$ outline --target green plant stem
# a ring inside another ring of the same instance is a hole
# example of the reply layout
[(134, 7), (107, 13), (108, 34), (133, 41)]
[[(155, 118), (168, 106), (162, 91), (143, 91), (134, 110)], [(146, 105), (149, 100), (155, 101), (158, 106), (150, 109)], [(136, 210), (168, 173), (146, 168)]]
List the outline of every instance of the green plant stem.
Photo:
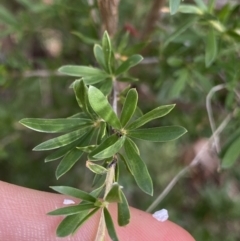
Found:
[[(103, 199), (105, 199), (107, 195), (111, 189), (115, 178), (115, 164), (112, 164), (110, 168), (108, 170), (105, 182), (105, 190)], [(104, 219), (103, 209), (102, 208), (97, 233), (95, 240), (96, 241), (103, 241), (105, 236), (106, 228), (105, 220)], [(115, 113), (117, 114), (117, 110), (118, 92), (117, 83), (114, 79), (113, 81), (113, 85), (112, 102), (112, 106)], [(106, 208), (108, 207), (108, 204), (105, 204)]]

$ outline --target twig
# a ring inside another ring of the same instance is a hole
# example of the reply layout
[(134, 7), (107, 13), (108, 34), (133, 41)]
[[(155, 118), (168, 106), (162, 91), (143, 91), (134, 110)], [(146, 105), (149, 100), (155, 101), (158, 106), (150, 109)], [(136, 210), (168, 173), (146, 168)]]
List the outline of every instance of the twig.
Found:
[(180, 171), (171, 181), (164, 190), (151, 205), (150, 205), (146, 211), (149, 212), (151, 212), (166, 196), (176, 184), (180, 178), (186, 174), (190, 169), (198, 164), (200, 159), (201, 154), (208, 148), (209, 144), (210, 144), (214, 141), (215, 137), (219, 135), (222, 132), (229, 122), (231, 120), (232, 116), (235, 111), (233, 111), (233, 113), (229, 114), (222, 122), (221, 124), (213, 134), (208, 141), (201, 149), (195, 157), (190, 164)]
[[(212, 133), (214, 133), (216, 129), (215, 121), (214, 121), (212, 109), (211, 102), (211, 100), (213, 96), (216, 92), (221, 90), (227, 87), (226, 86), (225, 84), (221, 84), (216, 86), (215, 86), (211, 89), (207, 95), (206, 100), (206, 107), (209, 120)], [(215, 136), (213, 143), (218, 154), (220, 151), (219, 136)]]

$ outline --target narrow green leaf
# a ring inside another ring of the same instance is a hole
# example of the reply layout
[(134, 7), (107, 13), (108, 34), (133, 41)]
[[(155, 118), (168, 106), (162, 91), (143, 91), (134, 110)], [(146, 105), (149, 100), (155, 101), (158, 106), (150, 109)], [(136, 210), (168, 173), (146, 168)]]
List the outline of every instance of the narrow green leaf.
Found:
[(80, 146), (81, 140), (82, 139), (75, 141), (65, 146), (60, 148), (45, 158), (45, 162), (48, 162), (56, 160), (62, 157), (68, 152), (74, 148), (76, 148), (79, 144)]
[(98, 134), (97, 139), (97, 144), (101, 144), (100, 143), (105, 136), (106, 134), (106, 122), (101, 122), (100, 125)]
[(86, 167), (92, 171), (93, 173), (101, 175), (105, 173), (107, 173), (107, 169), (102, 166), (89, 161), (86, 162)]
[(65, 134), (55, 138), (51, 139), (40, 144), (33, 149), (35, 151), (41, 151), (55, 149), (60, 147), (65, 146), (79, 139), (90, 129), (85, 127), (86, 128), (82, 129)]
[(138, 139), (150, 141), (155, 142), (164, 142), (174, 140), (178, 138), (187, 132), (188, 131), (184, 128), (179, 126), (166, 126), (162, 127), (151, 128), (132, 130), (128, 131), (127, 136)]
[(206, 67), (209, 67), (214, 61), (217, 55), (217, 43), (215, 33), (213, 30), (214, 29), (210, 29), (207, 36), (207, 39), (205, 53), (205, 63)]
[(109, 36), (106, 30), (103, 35), (102, 42), (102, 46), (105, 62), (106, 67), (108, 71), (108, 73), (112, 73), (111, 64), (111, 58), (112, 50), (111, 41)]
[(84, 82), (86, 85), (90, 85), (97, 84), (97, 83), (105, 81), (108, 77), (109, 79), (109, 76), (104, 74), (104, 75), (91, 76), (87, 76), (82, 78)]
[(134, 177), (136, 182), (140, 189), (141, 189), (146, 193), (150, 195), (153, 195), (153, 190), (152, 181), (147, 169), (146, 165), (140, 157), (136, 152), (132, 141), (128, 138), (127, 138), (124, 144), (124, 146), (126, 154), (126, 160), (128, 163), (128, 165)]
[(86, 35), (76, 31), (72, 31), (74, 32), (70, 32), (82, 40), (84, 43), (89, 44), (95, 44), (99, 42), (97, 39), (94, 39), (86, 36)]
[(18, 23), (15, 16), (9, 11), (4, 7), (1, 4), (0, 9), (0, 19), (2, 23), (5, 23), (11, 25), (9, 26), (14, 26), (18, 25)]
[(93, 53), (94, 51), (94, 55), (99, 65), (105, 70), (107, 70), (106, 66), (105, 59), (103, 52), (103, 50), (101, 46), (97, 44), (95, 44), (94, 46)]
[(103, 159), (111, 157), (119, 151), (123, 145), (125, 141), (125, 136), (123, 136), (119, 138), (113, 145), (109, 146), (105, 149), (98, 153), (93, 156), (95, 158), (99, 159)]
[(97, 85), (95, 85), (105, 96), (109, 96), (111, 94), (113, 85), (113, 80), (111, 78), (107, 78)]
[(125, 100), (122, 110), (120, 118), (120, 121), (123, 127), (127, 126), (126, 125), (129, 121), (133, 115), (136, 109), (137, 104), (138, 100), (138, 95), (136, 89), (130, 89), (128, 93)]
[(65, 237), (72, 234), (76, 228), (77, 224), (81, 218), (81, 213), (79, 214), (71, 215), (64, 218), (57, 228), (56, 233), (58, 237)]
[(135, 129), (153, 120), (164, 116), (168, 114), (175, 106), (175, 104), (171, 104), (173, 105), (167, 105), (158, 107), (150, 111), (139, 118), (131, 123), (127, 128), (128, 129)]
[(177, 12), (181, 2), (181, 0), (169, 0), (169, 6), (171, 15), (175, 14)]
[(240, 155), (240, 137), (238, 137), (229, 147), (226, 152), (224, 156), (223, 157), (221, 166), (223, 167), (221, 168), (229, 168), (233, 166), (233, 165), (239, 157)]
[(88, 97), (88, 89), (84, 83), (83, 80), (77, 80), (74, 82), (74, 86), (73, 86), (77, 102), (78, 102), (78, 104), (87, 115), (93, 119), (94, 119), (94, 114), (95, 114), (90, 105)]
[(192, 14), (203, 15), (204, 13), (202, 9), (196, 6), (189, 4), (181, 4), (181, 5), (178, 10), (179, 12), (184, 13)]
[(68, 216), (63, 219), (63, 220), (59, 225), (56, 232), (58, 237), (65, 237), (69, 235), (74, 234), (81, 225), (85, 222), (93, 215), (99, 210), (99, 208), (95, 208), (89, 213), (84, 211), (81, 213), (73, 215)]
[(120, 191), (121, 187), (116, 183), (115, 182), (112, 186), (112, 187), (108, 193), (105, 199), (105, 201), (110, 202), (108, 203), (119, 202), (121, 203), (122, 201), (122, 199)]
[(87, 146), (83, 146), (75, 147), (78, 149), (86, 153), (89, 153), (93, 151), (96, 147), (96, 145), (89, 145)]
[(79, 227), (81, 227), (81, 225), (82, 225), (91, 217), (101, 208), (98, 207), (94, 209), (85, 216), (81, 218), (81, 220), (77, 223), (73, 232), (71, 233), (74, 234), (76, 232)]
[(121, 125), (119, 120), (117, 116), (113, 110), (107, 99), (100, 90), (92, 86), (89, 87), (88, 96), (90, 104), (95, 112), (104, 120), (108, 123), (114, 128), (117, 129), (121, 129)]
[(110, 146), (114, 145), (118, 140), (119, 139), (116, 134), (112, 135), (106, 139), (89, 154), (88, 158), (91, 160), (95, 160), (94, 156), (99, 153), (103, 151)]
[(86, 66), (66, 65), (67, 66), (63, 66), (58, 69), (59, 72), (70, 76), (81, 77), (96, 76), (100, 76), (100, 77), (104, 76), (108, 76), (105, 72), (97, 68), (90, 67)]
[(56, 119), (49, 119), (29, 118), (25, 118), (20, 121), (21, 124), (33, 130), (40, 132), (55, 133), (60, 132), (64, 132), (75, 129), (80, 129), (81, 125), (83, 127), (90, 126), (93, 122), (89, 119), (71, 118), (73, 119), (60, 119), (62, 118)]
[[(76, 148), (73, 148), (72, 150), (67, 153), (61, 161), (56, 170), (56, 178), (58, 179), (73, 167), (73, 166), (81, 157), (83, 153), (83, 151)], [(79, 141), (80, 141), (82, 146), (88, 145), (94, 133), (94, 129), (90, 129)]]
[(134, 174), (132, 173), (129, 165), (125, 158), (122, 154), (118, 153), (118, 155), (121, 161), (123, 161), (126, 167), (127, 171), (130, 171), (128, 172), (132, 175)]
[(131, 77), (121, 77), (123, 76), (119, 77), (118, 76), (117, 81), (122, 82), (137, 82), (139, 79)]
[(118, 222), (119, 226), (124, 226), (128, 224), (130, 220), (130, 212), (128, 203), (126, 198), (123, 192), (122, 191), (121, 189), (120, 192), (120, 193), (122, 201), (120, 204), (118, 201)]
[(73, 149), (67, 153), (61, 161), (56, 170), (56, 178), (58, 179), (62, 176), (73, 167), (73, 166), (81, 157), (83, 153), (84, 152), (78, 149), (75, 148)]
[(116, 77), (117, 76), (123, 73), (128, 71), (128, 70), (134, 66), (135, 66), (143, 60), (143, 57), (140, 55), (136, 55), (138, 54), (131, 56), (119, 66), (115, 72)]
[(119, 240), (116, 233), (112, 219), (110, 214), (108, 210), (106, 210), (108, 209), (104, 207), (104, 217), (106, 225), (108, 232), (109, 235), (112, 240), (113, 241), (119, 241)]
[(192, 16), (194, 17), (190, 17), (185, 20), (180, 26), (179, 25), (176, 31), (175, 31), (169, 36), (168, 37), (165, 41), (163, 47), (164, 48), (166, 48), (170, 42), (172, 42), (174, 40), (180, 35), (184, 32), (190, 27), (194, 25), (194, 23), (198, 20), (198, 16)]
[(207, 11), (207, 6), (203, 0), (194, 0), (194, 1), (198, 6), (199, 7), (204, 11)]
[(72, 196), (80, 199), (86, 201), (93, 203), (97, 201), (97, 199), (93, 196), (83, 191), (76, 188), (65, 186), (51, 186), (50, 188), (62, 194)]
[(91, 203), (89, 204), (82, 204), (71, 206), (60, 208), (55, 210), (48, 213), (48, 215), (71, 215), (79, 213), (83, 211), (89, 210), (90, 209), (95, 208), (95, 205)]

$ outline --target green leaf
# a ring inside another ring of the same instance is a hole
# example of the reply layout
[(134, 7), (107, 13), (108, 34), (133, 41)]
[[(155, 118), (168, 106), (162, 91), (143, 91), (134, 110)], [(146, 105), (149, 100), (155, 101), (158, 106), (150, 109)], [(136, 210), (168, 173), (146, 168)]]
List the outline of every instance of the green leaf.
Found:
[(94, 163), (90, 161), (87, 161), (86, 163), (86, 167), (92, 171), (93, 173), (101, 175), (105, 173), (107, 173), (107, 169), (100, 165)]
[(97, 137), (97, 144), (101, 144), (100, 143), (105, 136), (106, 134), (106, 122), (101, 122), (100, 124), (99, 131)]
[(194, 0), (194, 1), (198, 6), (199, 7), (204, 11), (207, 11), (207, 5), (205, 4), (203, 0)]
[(101, 46), (96, 44), (95, 46), (94, 44), (94, 51), (93, 49), (94, 55), (98, 63), (103, 69), (107, 71), (105, 60), (104, 53), (103, 55), (103, 50)]
[(85, 222), (99, 210), (99, 208), (95, 208), (89, 213), (82, 213), (68, 216), (65, 218), (63, 220), (59, 225), (57, 229), (57, 236), (60, 237), (65, 237), (71, 234), (72, 234)]
[(229, 147), (226, 152), (224, 156), (223, 157), (221, 166), (223, 167), (221, 168), (229, 168), (233, 166), (233, 165), (239, 157), (240, 155), (240, 137), (238, 137)]
[(4, 7), (2, 6), (0, 6), (0, 19), (2, 23), (5, 23), (11, 25), (9, 26), (14, 26), (18, 25), (18, 22), (15, 16), (9, 11)]
[(71, 206), (60, 208), (55, 210), (48, 213), (48, 215), (71, 215), (79, 213), (83, 211), (89, 210), (90, 209), (95, 208), (95, 205), (91, 203), (89, 204), (82, 204)]
[(99, 83), (104, 81), (108, 78), (110, 77), (107, 75), (103, 75), (101, 76), (87, 76), (82, 78), (85, 84), (87, 85), (91, 85)]
[(102, 39), (102, 46), (105, 62), (106, 67), (108, 71), (108, 73), (112, 74), (111, 64), (111, 60), (112, 50), (111, 41), (109, 36), (107, 32), (108, 31), (105, 31)]
[(64, 218), (57, 228), (56, 232), (58, 237), (65, 237), (73, 233), (77, 225), (77, 224), (81, 218), (81, 213), (79, 214), (71, 215)]
[(112, 186), (112, 187), (108, 193), (105, 199), (105, 201), (110, 202), (108, 203), (119, 202), (121, 203), (122, 201), (122, 199), (120, 191), (121, 187), (116, 183), (115, 182)]
[(150, 195), (153, 195), (153, 190), (152, 181), (147, 169), (146, 165), (140, 157), (136, 152), (133, 143), (133, 141), (128, 138), (127, 138), (124, 144), (124, 146), (126, 154), (126, 160), (128, 163), (128, 165), (134, 177), (136, 182), (140, 189), (141, 189), (146, 193)]
[(124, 136), (119, 138), (115, 133), (114, 135), (112, 135), (106, 139), (95, 149), (89, 154), (89, 159), (94, 161), (96, 159), (104, 159), (113, 156), (122, 146), (125, 140)]
[(62, 118), (56, 119), (49, 119), (29, 118), (25, 118), (20, 121), (21, 124), (33, 130), (40, 132), (55, 133), (60, 132), (64, 132), (75, 129), (80, 129), (80, 127), (84, 127), (92, 125), (92, 121), (88, 119), (73, 118), (71, 119), (60, 119)]
[(171, 15), (175, 14), (177, 12), (181, 2), (181, 0), (169, 0), (169, 6)]
[(114, 128), (117, 129), (121, 129), (121, 125), (119, 120), (117, 116), (113, 110), (107, 99), (100, 90), (92, 86), (89, 87), (88, 96), (90, 104), (95, 112), (104, 120), (108, 123)]
[(155, 142), (164, 142), (174, 140), (178, 138), (187, 132), (188, 131), (184, 128), (179, 126), (166, 126), (162, 127), (151, 128), (132, 130), (128, 131), (127, 136), (129, 136), (133, 138), (144, 140)]
[(98, 200), (95, 197), (83, 191), (76, 188), (65, 186), (51, 186), (50, 188), (62, 194), (72, 196), (79, 199), (93, 203), (94, 203)]
[(115, 74), (117, 76), (123, 73), (128, 71), (131, 67), (135, 66), (143, 60), (143, 57), (140, 55), (136, 55), (138, 54), (134, 55), (133, 55), (130, 57), (119, 66), (116, 71)]
[(217, 43), (215, 34), (213, 30), (211, 29), (210, 29), (207, 36), (207, 39), (205, 53), (205, 63), (206, 67), (209, 67), (214, 61), (217, 55)]
[(76, 31), (72, 31), (74, 32), (70, 32), (82, 40), (84, 43), (89, 44), (95, 44), (99, 42), (97, 39), (94, 39), (86, 36), (86, 35)]
[(120, 119), (120, 121), (123, 127), (127, 124), (133, 115), (136, 109), (137, 104), (138, 100), (138, 95), (136, 89), (133, 89), (129, 90), (124, 103), (121, 114)]
[(128, 172), (132, 175), (134, 174), (132, 173), (128, 163), (125, 158), (122, 154), (118, 153), (118, 155), (121, 161), (123, 161), (126, 167), (127, 171), (130, 171)]
[(119, 240), (116, 233), (112, 219), (110, 214), (106, 207), (105, 206), (103, 211), (104, 213), (104, 217), (106, 225), (108, 232), (109, 235), (112, 240), (113, 241), (117, 241)]
[(58, 69), (59, 72), (65, 74), (72, 76), (79, 77), (96, 77), (100, 78), (105, 77), (105, 78), (109, 76), (108, 75), (107, 73), (97, 68), (89, 67), (85, 66), (71, 65), (65, 65)]
[(139, 118), (131, 123), (127, 128), (128, 129), (135, 129), (153, 120), (164, 116), (168, 114), (175, 106), (175, 104), (171, 104), (173, 105), (167, 105), (158, 107), (150, 111)]
[[(110, 157), (117, 153), (121, 148), (123, 145), (125, 141), (125, 136), (123, 136), (119, 138), (113, 145), (106, 147), (107, 148), (98, 153), (93, 156), (94, 158), (101, 159), (109, 158)], [(101, 147), (103, 147), (102, 145)]]
[(122, 191), (121, 189), (120, 192), (120, 193), (122, 201), (120, 204), (118, 201), (118, 222), (119, 226), (124, 226), (128, 224), (130, 220), (130, 212), (128, 203), (126, 198), (123, 192)]
[(95, 86), (106, 96), (108, 96), (112, 91), (113, 84), (113, 80), (111, 78), (107, 78), (97, 85)]
[(89, 213), (85, 216), (81, 218), (81, 219), (77, 224), (75, 227), (74, 232), (73, 230), (73, 235), (77, 230), (81, 225), (82, 225), (91, 217), (101, 208), (98, 207), (94, 209)]
[[(76, 148), (73, 149), (67, 153), (61, 161), (56, 170), (56, 178), (58, 179), (73, 167), (73, 166), (81, 157), (83, 153), (83, 151)], [(89, 144), (94, 133), (94, 129), (92, 129), (84, 135), (80, 140), (82, 146)]]
[(169, 36), (168, 37), (165, 41), (163, 47), (164, 48), (166, 48), (170, 42), (172, 42), (174, 40), (180, 35), (184, 32), (190, 27), (192, 27), (197, 20), (198, 20), (198, 16), (195, 16), (188, 18), (179, 26), (178, 27), (176, 31), (175, 31)]
[(91, 106), (90, 105), (88, 97), (88, 89), (84, 83), (83, 80), (77, 80), (74, 82), (74, 86), (73, 86), (77, 102), (78, 102), (78, 104), (87, 115), (93, 119), (94, 119), (94, 111), (93, 111)]
[(65, 134), (55, 138), (51, 139), (40, 144), (33, 149), (35, 151), (41, 151), (55, 149), (60, 147), (65, 146), (81, 138), (89, 129), (90, 128), (85, 128), (83, 129), (82, 129)]
[(140, 79), (129, 77), (119, 77), (118, 76), (117, 81), (122, 82), (136, 82)]
[(62, 157), (68, 152), (79, 145), (80, 145), (81, 141), (81, 139), (80, 139), (65, 146), (60, 148), (45, 158), (45, 162), (48, 162), (56, 160)]
[(179, 12), (184, 13), (192, 14), (203, 15), (204, 13), (201, 8), (198, 7), (190, 4), (181, 4), (181, 5), (178, 10)]
[(81, 157), (83, 153), (84, 152), (80, 150), (75, 148), (68, 152), (61, 161), (56, 170), (56, 178), (58, 179), (62, 176), (73, 167), (73, 166)]

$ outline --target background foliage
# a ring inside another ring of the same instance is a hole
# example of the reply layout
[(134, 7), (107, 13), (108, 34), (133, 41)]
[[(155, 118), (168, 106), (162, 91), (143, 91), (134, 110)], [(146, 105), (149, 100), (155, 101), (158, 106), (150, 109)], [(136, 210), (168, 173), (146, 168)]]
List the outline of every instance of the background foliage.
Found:
[[(198, 240), (222, 240), (231, 241), (239, 239), (240, 211), (240, 165), (238, 160), (239, 152), (239, 84), (240, 70), (239, 66), (240, 12), (240, 5), (236, 2), (211, 1), (206, 5), (200, 0), (193, 2), (189, 1), (175, 15), (170, 15), (167, 6), (163, 6), (155, 28), (149, 39), (144, 33), (144, 25), (151, 7), (149, 2), (139, 0), (137, 5), (134, 1), (121, 1), (119, 11), (119, 32), (116, 36), (115, 42), (120, 42), (128, 31), (127, 47), (132, 51), (126, 51), (123, 45), (117, 50), (122, 57), (141, 52), (145, 60), (131, 71), (131, 75), (141, 80), (133, 86), (139, 91), (139, 104), (146, 112), (158, 105), (176, 103), (175, 109), (165, 118), (153, 122), (152, 126), (167, 125), (180, 125), (188, 128), (188, 134), (176, 141), (162, 144), (139, 142), (142, 158), (146, 161), (154, 183), (154, 198), (150, 197), (139, 191), (133, 180), (127, 175), (121, 181), (130, 204), (141, 209), (146, 209), (176, 174), (180, 170), (191, 162), (200, 147), (212, 133), (205, 104), (207, 96), (214, 86), (223, 87), (211, 99), (213, 115), (217, 127), (226, 116), (234, 111), (234, 115), (220, 136), (220, 147), (219, 159), (213, 152), (205, 153), (201, 163), (180, 180), (174, 188), (158, 206), (158, 209), (165, 208), (169, 210), (171, 220), (183, 226)], [(57, 163), (52, 162), (44, 164), (46, 153), (32, 152), (31, 148), (53, 136), (33, 132), (21, 126), (17, 121), (26, 117), (56, 118), (65, 117), (77, 112), (78, 107), (72, 89), (68, 88), (74, 78), (59, 75), (55, 70), (64, 64), (96, 65), (92, 52), (93, 43), (99, 41), (101, 25), (95, 4), (89, 5), (88, 0), (70, 1), (37, 1), (23, 0), (11, 1), (3, 0), (0, 9), (0, 157), (0, 176), (1, 180), (36, 189), (50, 191), (48, 185), (72, 185), (88, 191), (91, 187), (92, 174), (85, 169), (85, 162), (80, 163), (67, 175), (56, 181), (54, 174)], [(225, 168), (217, 172), (218, 159), (225, 161)]]

